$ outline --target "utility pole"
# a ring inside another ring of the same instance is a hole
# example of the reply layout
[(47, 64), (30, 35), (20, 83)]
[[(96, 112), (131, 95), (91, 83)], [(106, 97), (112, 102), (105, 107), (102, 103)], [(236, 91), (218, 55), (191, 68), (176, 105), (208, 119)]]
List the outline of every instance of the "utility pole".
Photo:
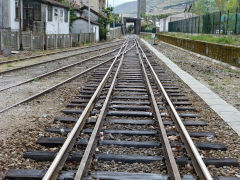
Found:
[(20, 49), (18, 50), (23, 51), (22, 36), (22, 22), (21, 13), (22, 15), (21, 10), (21, 0), (18, 0), (18, 9), (19, 23), (19, 39)]
[(113, 1), (113, 27), (114, 31), (113, 29), (114, 37), (115, 39), (115, 20), (114, 7), (114, 0)]
[(88, 0), (88, 23), (89, 33), (91, 33), (90, 20), (90, 0)]

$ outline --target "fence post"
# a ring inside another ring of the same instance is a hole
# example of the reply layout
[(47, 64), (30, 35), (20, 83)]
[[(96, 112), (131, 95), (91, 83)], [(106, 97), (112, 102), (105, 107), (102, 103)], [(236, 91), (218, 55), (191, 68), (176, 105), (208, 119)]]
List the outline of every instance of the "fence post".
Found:
[(54, 35), (55, 39), (55, 49), (57, 49), (58, 45), (57, 46), (58, 42), (57, 44), (58, 40), (57, 34)]
[(46, 38), (45, 37), (46, 41), (45, 43), (46, 49), (47, 51), (48, 49), (49, 37), (47, 34), (45, 34)]
[(33, 50), (33, 43), (32, 40), (33, 42), (32, 35), (32, 31), (30, 31), (30, 49)]
[(226, 34), (228, 34), (228, 29), (229, 17), (229, 11), (228, 9), (227, 20), (227, 25), (226, 30)]
[(193, 33), (193, 20), (195, 19), (191, 18), (191, 33)]
[(219, 34), (221, 34), (221, 10), (219, 13)]
[[(18, 36), (19, 32), (16, 32), (16, 38), (17, 48), (19, 51), (20, 47), (20, 43), (19, 34)], [(9, 40), (10, 44), (12, 41), (12, 36), (10, 32)], [(11, 45), (12, 47), (12, 44)]]
[(237, 28), (238, 14), (238, 8), (236, 8), (235, 22), (235, 32), (233, 33), (237, 34)]
[(3, 50), (3, 38), (2, 31), (0, 31), (0, 50)]
[[(44, 48), (45, 42), (45, 37), (43, 33), (42, 36), (42, 43), (43, 41), (42, 46), (42, 50), (46, 49)], [(41, 35), (40, 36), (41, 38)]]
[(66, 38), (64, 34), (63, 37), (63, 48), (66, 48), (66, 42), (65, 38)]
[(72, 34), (69, 34), (70, 38), (70, 48), (73, 47), (72, 40)]
[(212, 23), (212, 34), (216, 34), (214, 32), (214, 22), (215, 14), (213, 12)]
[(195, 18), (195, 22), (194, 33), (196, 33), (196, 24), (197, 20), (195, 16), (194, 20)]

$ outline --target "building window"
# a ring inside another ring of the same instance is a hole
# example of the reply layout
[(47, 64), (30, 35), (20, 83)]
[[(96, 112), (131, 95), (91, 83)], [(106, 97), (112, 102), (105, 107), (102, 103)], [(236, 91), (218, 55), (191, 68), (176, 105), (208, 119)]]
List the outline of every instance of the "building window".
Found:
[(60, 10), (60, 17), (63, 17), (63, 10)]
[(48, 6), (48, 21), (52, 21), (53, 19), (53, 10), (52, 6)]
[(67, 22), (68, 22), (68, 10), (66, 8), (64, 11), (64, 21)]
[(19, 9), (18, 0), (15, 0), (15, 19), (18, 20), (19, 18)]
[(37, 3), (33, 5), (34, 20), (37, 21), (41, 21), (41, 4), (39, 3)]
[(54, 9), (54, 16), (57, 17), (58, 17), (58, 9)]

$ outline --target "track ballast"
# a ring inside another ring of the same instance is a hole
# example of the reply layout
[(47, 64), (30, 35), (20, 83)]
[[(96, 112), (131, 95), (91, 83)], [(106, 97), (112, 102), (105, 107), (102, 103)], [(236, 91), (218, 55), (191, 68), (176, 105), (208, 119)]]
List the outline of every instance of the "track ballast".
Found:
[[(212, 158), (202, 158), (198, 150), (226, 151), (226, 147), (223, 143), (195, 142), (195, 138), (215, 138), (216, 134), (212, 132), (188, 132), (185, 126), (208, 126), (204, 121), (195, 121), (199, 115), (191, 103), (168, 76), (162, 68), (158, 66), (151, 54), (134, 38), (128, 38), (124, 43), (112, 63), (108, 63), (105, 67), (101, 67), (92, 73), (92, 77), (88, 82), (62, 112), (62, 116), (55, 117), (52, 127), (46, 129), (48, 136), (41, 136), (36, 143), (43, 146), (45, 150), (32, 149), (24, 153), (24, 158), (46, 162), (42, 169), (11, 169), (6, 175), (5, 179), (169, 179), (215, 179), (207, 169), (207, 165), (224, 166), (239, 166), (238, 160), (229, 158), (220, 159)], [(216, 177), (221, 180), (225, 177)]]

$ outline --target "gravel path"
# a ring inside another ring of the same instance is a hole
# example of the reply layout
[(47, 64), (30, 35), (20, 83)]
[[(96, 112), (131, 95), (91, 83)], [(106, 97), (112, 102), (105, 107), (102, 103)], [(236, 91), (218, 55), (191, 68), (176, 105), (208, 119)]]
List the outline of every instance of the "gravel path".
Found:
[[(166, 44), (160, 42), (158, 46), (153, 46), (175, 63), (182, 69), (190, 74), (199, 81), (217, 94), (228, 103), (232, 105), (240, 111), (240, 71), (230, 69), (221, 65), (214, 64), (202, 57), (191, 54), (179, 49)], [(146, 40), (151, 43), (152, 43), (152, 40)]]

